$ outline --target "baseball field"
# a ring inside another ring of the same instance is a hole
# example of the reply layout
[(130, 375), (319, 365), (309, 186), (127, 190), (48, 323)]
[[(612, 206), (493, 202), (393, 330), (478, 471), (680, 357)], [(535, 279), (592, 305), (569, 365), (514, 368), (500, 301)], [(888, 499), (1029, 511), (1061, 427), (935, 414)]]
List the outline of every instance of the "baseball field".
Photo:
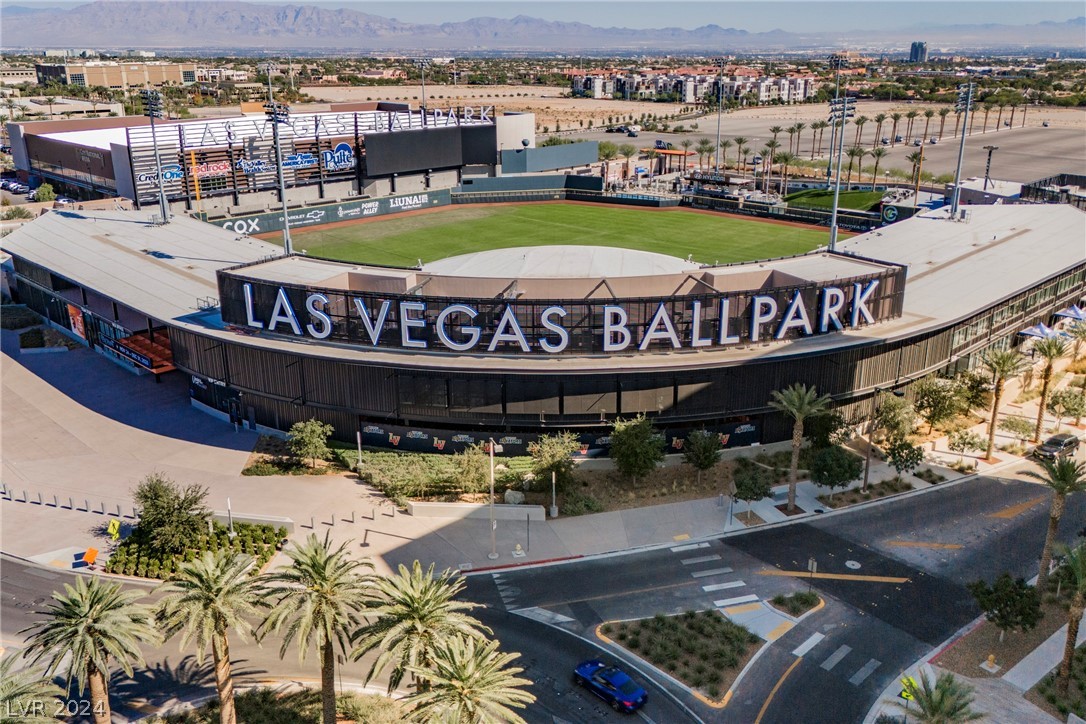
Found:
[[(671, 255), (704, 263), (740, 262), (803, 253), (827, 242), (827, 230), (680, 209), (657, 210), (570, 203), (539, 203), (454, 206), (432, 211), (326, 225), (318, 228), (292, 230), (293, 247), (310, 255), (362, 263), (407, 266), (468, 253), (508, 247), (564, 244), (622, 247)], [(279, 243), (280, 233), (261, 235), (267, 240)]]

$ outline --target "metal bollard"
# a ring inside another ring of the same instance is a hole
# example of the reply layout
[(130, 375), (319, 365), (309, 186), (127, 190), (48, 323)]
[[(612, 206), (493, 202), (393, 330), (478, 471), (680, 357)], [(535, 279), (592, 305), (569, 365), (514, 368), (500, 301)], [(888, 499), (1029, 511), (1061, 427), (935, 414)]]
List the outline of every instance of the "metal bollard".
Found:
[(68, 509), (71, 510), (75, 510), (74, 507), (74, 503), (73, 499), (70, 495), (68, 499), (69, 501)]
[(85, 499), (84, 504), (85, 502), (85, 512), (90, 512), (89, 499)]
[(356, 521), (355, 515), (357, 511), (353, 510), (352, 510), (351, 522), (353, 525)]
[(311, 530), (315, 530), (315, 517), (311, 515), (311, 522), (310, 526)]
[(54, 493), (53, 498), (53, 507), (55, 508), (59, 508), (58, 497)]
[(335, 526), (336, 522), (336, 516), (334, 510), (330, 518), (330, 522), (329, 525), (333, 527)]
[(29, 502), (29, 499), (27, 491), (24, 488), (23, 493), (23, 498), (22, 502)]
[(44, 505), (44, 502), (43, 495), (39, 490), (38, 495), (38, 505)]
[(116, 508), (116, 514), (118, 518), (122, 518), (121, 505), (117, 503)]

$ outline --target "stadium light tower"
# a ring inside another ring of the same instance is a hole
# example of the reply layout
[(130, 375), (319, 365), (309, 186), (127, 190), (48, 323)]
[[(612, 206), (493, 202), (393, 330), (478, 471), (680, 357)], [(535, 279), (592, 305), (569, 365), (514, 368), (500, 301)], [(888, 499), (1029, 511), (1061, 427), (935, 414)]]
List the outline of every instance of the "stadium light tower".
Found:
[(421, 102), (420, 107), (424, 115), (426, 108), (426, 97), (425, 76), (426, 68), (430, 65), (430, 61), (424, 58), (414, 59), (414, 64), (421, 70)]
[(169, 224), (169, 211), (165, 195), (161, 161), (157, 144), (157, 135), (155, 129), (155, 119), (163, 116), (163, 104), (161, 94), (155, 90), (146, 88), (139, 91), (144, 110), (144, 115), (149, 116), (153, 144), (157, 182), (158, 186), (161, 224)]
[(983, 185), (983, 190), (986, 191), (990, 178), (990, 171), (993, 152), (999, 148), (999, 147), (991, 145), (987, 145), (982, 148), (988, 152)]
[(831, 110), (830, 119), (835, 128), (840, 122), (840, 130), (837, 134), (838, 147), (837, 152), (837, 165), (836, 169), (830, 229), (829, 250), (835, 252), (838, 233), (838, 228), (837, 224), (843, 151), (843, 145), (845, 126), (848, 118), (854, 116), (855, 106), (855, 101), (847, 95), (830, 103)]
[(718, 84), (718, 95), (717, 99), (718, 105), (715, 152), (714, 159), (714, 167), (718, 174), (720, 171), (721, 129), (723, 73), (725, 58), (722, 56), (714, 59), (719, 63)]
[(961, 172), (963, 161), (965, 140), (968, 127), (969, 115), (973, 102), (973, 98), (976, 86), (972, 83), (958, 85), (958, 99), (956, 105), (956, 111), (963, 114), (962, 123), (962, 131), (956, 169), (954, 190), (952, 195), (951, 218), (955, 218), (958, 213), (960, 194)]
[(279, 128), (279, 124), (289, 124), (290, 106), (274, 101), (271, 80), (271, 72), (274, 66), (270, 63), (264, 66), (268, 77), (268, 102), (264, 106), (266, 117), (272, 122), (277, 174), (280, 197), (282, 204), (284, 254), (289, 255), (293, 252), (289, 224), (288, 205), (285, 190), (285, 178), (282, 165), (282, 155)]
[[(840, 97), (840, 72), (842, 67), (846, 61), (846, 57), (839, 54), (832, 54), (828, 60), (831, 68), (835, 69), (835, 85), (834, 102), (838, 101)], [(827, 182), (832, 174), (833, 153), (836, 143), (836, 125), (831, 125), (831, 142), (829, 147), (830, 151), (826, 172)]]

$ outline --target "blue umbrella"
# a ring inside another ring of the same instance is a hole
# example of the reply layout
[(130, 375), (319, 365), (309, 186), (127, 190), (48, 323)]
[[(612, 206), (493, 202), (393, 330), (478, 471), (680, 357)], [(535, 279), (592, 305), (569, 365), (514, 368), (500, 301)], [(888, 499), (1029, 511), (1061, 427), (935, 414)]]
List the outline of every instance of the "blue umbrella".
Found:
[(1046, 325), (1042, 323), (1038, 324), (1023, 330), (1018, 333), (1019, 335), (1037, 337), (1042, 339), (1061, 336), (1061, 333), (1057, 332)]
[(1065, 317), (1077, 321), (1086, 321), (1086, 311), (1076, 305), (1072, 305), (1064, 310), (1057, 311), (1054, 316), (1061, 317)]

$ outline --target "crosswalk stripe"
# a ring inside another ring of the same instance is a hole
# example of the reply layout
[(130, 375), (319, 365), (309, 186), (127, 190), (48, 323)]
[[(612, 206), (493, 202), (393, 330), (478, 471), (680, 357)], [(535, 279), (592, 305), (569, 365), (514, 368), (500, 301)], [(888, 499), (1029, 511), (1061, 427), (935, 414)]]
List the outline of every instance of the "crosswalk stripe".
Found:
[(858, 686), (872, 673), (877, 669), (881, 662), (871, 659), (849, 679), (849, 683)]
[(821, 664), (821, 668), (822, 668), (828, 671), (833, 669), (836, 665), (850, 653), (852, 649), (846, 645), (842, 645)]
[(704, 548), (708, 548), (710, 544), (706, 541), (701, 543), (690, 544), (673, 547), (669, 550), (673, 552), (677, 553), (700, 549)]
[(701, 570), (692, 572), (691, 576), (695, 578), (699, 578), (711, 576), (728, 574), (733, 572), (733, 568), (725, 567), (725, 568)]
[(745, 582), (741, 581), (733, 581), (724, 583), (708, 585), (702, 587), (704, 592), (711, 592), (715, 591), (741, 587), (745, 586)]
[(722, 556), (715, 554), (709, 555), (680, 560), (683, 565), (690, 565), (720, 560)]
[(751, 594), (742, 596), (720, 600), (717, 600), (713, 602), (714, 607), (722, 608), (738, 604), (751, 602), (759, 600), (757, 595)]
[(793, 655), (800, 657), (805, 655), (826, 637), (821, 633), (816, 633), (811, 636), (792, 652)]

